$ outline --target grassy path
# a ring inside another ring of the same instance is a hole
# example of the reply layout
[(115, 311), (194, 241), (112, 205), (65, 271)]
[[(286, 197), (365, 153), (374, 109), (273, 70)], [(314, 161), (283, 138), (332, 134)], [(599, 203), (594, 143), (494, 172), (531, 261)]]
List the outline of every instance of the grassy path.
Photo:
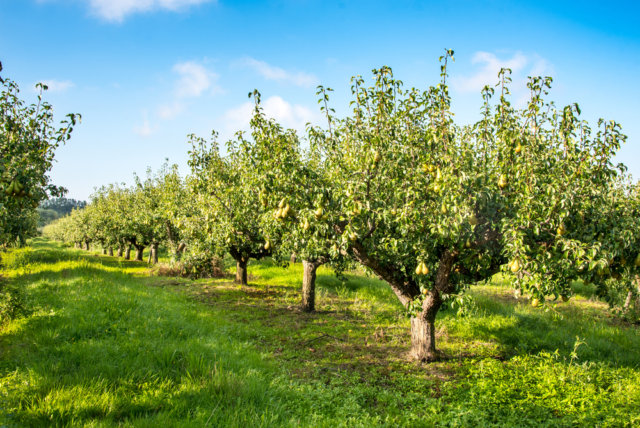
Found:
[(224, 280), (192, 281), (148, 276), (146, 264), (120, 261), (36, 240), (31, 248), (3, 254), (3, 276), (25, 291), (31, 314), (0, 326), (0, 426), (330, 426), (631, 426), (640, 424), (640, 334), (637, 327), (621, 325), (608, 315), (606, 307), (583, 296), (541, 311), (511, 297), (511, 293), (498, 283), (474, 288), (465, 318), (444, 312), (439, 319), (439, 343), (449, 359), (430, 365), (417, 365), (406, 359), (408, 325), (389, 289), (380, 281), (356, 275), (343, 284), (325, 270), (319, 273), (318, 313), (310, 315), (297, 312), (300, 265), (284, 270), (265, 262), (251, 266), (251, 286), (241, 288)]

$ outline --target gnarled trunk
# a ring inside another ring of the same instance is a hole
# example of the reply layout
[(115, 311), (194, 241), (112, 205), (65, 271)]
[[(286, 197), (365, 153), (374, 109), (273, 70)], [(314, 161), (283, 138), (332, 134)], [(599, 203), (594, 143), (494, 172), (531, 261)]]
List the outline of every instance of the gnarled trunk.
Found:
[(236, 273), (235, 282), (243, 285), (247, 285), (247, 267), (248, 261), (243, 258), (241, 258), (236, 260)]
[(130, 260), (131, 254), (132, 245), (130, 244), (128, 244), (128, 245), (125, 249), (124, 259), (126, 260)]
[(102, 255), (107, 255), (107, 250), (106, 248), (102, 248)]
[(117, 250), (117, 257), (121, 258), (123, 255), (123, 253), (124, 249), (122, 245), (120, 245)]
[(136, 250), (135, 257), (134, 261), (143, 261), (143, 254), (145, 246), (136, 244), (135, 246)]
[(114, 248), (110, 247), (107, 250), (108, 257), (109, 256), (113, 256), (114, 254), (113, 249)]
[(89, 241), (85, 241), (85, 250), (88, 251), (90, 250), (90, 243)]
[(315, 309), (315, 288), (316, 274), (317, 268), (321, 265), (318, 262), (303, 260), (303, 270), (302, 293), (302, 298), (301, 309), (305, 312), (313, 312)]

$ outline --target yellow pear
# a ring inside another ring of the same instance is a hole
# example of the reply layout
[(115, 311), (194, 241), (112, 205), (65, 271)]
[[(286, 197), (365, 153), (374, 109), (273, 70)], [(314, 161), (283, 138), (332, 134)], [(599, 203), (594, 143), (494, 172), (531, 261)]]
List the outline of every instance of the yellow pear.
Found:
[(423, 261), (422, 266), (422, 273), (423, 275), (427, 275), (429, 272), (429, 270), (425, 263)]
[(566, 229), (564, 225), (565, 224), (560, 224), (556, 231), (558, 236), (562, 236), (566, 233)]
[(377, 163), (381, 160), (381, 155), (379, 151), (375, 151), (374, 158), (374, 162)]
[(535, 308), (539, 306), (540, 302), (541, 301), (537, 298), (533, 298), (531, 302), (531, 306)]
[(502, 174), (499, 179), (498, 182), (498, 186), (501, 188), (505, 188), (507, 185), (507, 179), (505, 175), (503, 174)]
[(511, 272), (516, 273), (520, 270), (520, 265), (518, 260), (517, 259), (513, 261), (512, 261), (510, 265), (510, 268)]

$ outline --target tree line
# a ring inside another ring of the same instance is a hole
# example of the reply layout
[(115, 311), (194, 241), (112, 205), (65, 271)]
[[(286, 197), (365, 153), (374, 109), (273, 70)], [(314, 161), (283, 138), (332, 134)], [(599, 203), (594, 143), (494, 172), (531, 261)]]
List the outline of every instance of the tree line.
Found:
[(248, 95), (256, 102), (248, 133), (238, 132), (222, 149), (214, 132), (209, 140), (190, 135), (189, 174), (182, 179), (175, 166), (167, 165), (136, 180), (132, 187), (114, 184), (97, 189), (86, 209), (80, 209), (44, 228), (47, 236), (88, 248), (92, 242), (127, 259), (135, 248), (135, 260), (142, 260), (143, 249), (150, 248), (150, 262), (157, 263), (159, 246), (166, 247), (173, 261), (185, 256), (207, 261), (228, 254), (236, 261), (236, 282), (247, 284), (247, 262), (267, 257), (286, 262), (292, 255), (303, 263), (302, 309), (314, 311), (316, 269), (325, 263), (340, 272), (355, 262), (387, 282), (411, 318), (411, 347), (414, 358), (425, 361), (437, 359), (435, 321), (438, 311), (474, 284), (502, 272), (519, 294), (529, 295), (533, 307), (552, 299), (570, 299), (572, 281), (579, 279), (594, 284), (600, 295), (612, 304), (627, 308), (638, 305), (638, 276), (640, 272), (640, 188), (612, 158), (626, 138), (617, 122), (601, 120), (594, 126), (581, 119), (577, 103), (559, 109), (547, 100), (552, 78), (530, 77), (527, 84), (531, 96), (525, 108), (516, 108), (510, 100), (510, 69), (501, 69), (496, 86), (482, 89), (482, 118), (472, 126), (455, 124), (447, 82), (447, 66), (454, 52), (447, 50), (441, 58), (441, 82), (424, 90), (406, 89), (387, 66), (374, 71), (370, 83), (360, 76), (352, 77), (350, 113), (340, 118), (330, 106), (331, 88), (318, 87), (319, 104), (327, 122), (322, 126), (308, 126), (303, 136), (265, 116), (257, 90)]

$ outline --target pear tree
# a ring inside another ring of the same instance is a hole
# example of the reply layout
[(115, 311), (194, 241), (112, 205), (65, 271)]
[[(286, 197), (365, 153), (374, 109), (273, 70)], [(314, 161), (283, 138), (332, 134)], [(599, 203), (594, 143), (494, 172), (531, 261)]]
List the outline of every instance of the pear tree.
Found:
[(20, 97), (18, 85), (7, 78), (0, 78), (0, 245), (4, 246), (13, 243), (24, 244), (27, 237), (36, 234), (37, 215), (36, 210), (39, 203), (51, 196), (61, 196), (66, 189), (51, 184), (48, 174), (52, 167), (56, 148), (67, 141), (81, 116), (70, 113), (56, 128), (53, 115), (53, 107), (42, 100), (42, 92), (47, 89), (46, 85), (40, 84), (36, 85), (40, 91), (35, 104), (27, 105)]
[[(568, 294), (568, 282), (580, 275), (580, 265), (600, 264), (603, 252), (596, 238), (583, 232), (578, 223), (584, 210), (602, 205), (618, 171), (610, 159), (624, 140), (617, 123), (601, 121), (595, 134), (580, 118), (577, 104), (559, 111), (545, 100), (552, 79), (531, 78), (528, 85), (531, 95), (527, 108), (515, 109), (509, 101), (509, 69), (499, 73), (499, 101), (492, 106), (493, 88), (485, 87), (481, 121), (472, 126), (459, 126), (454, 123), (447, 83), (447, 64), (454, 52), (447, 50), (441, 59), (441, 83), (426, 90), (406, 89), (387, 66), (375, 71), (371, 87), (359, 76), (352, 79), (352, 114), (340, 120), (327, 108), (328, 129), (314, 131), (315, 142), (321, 150), (323, 180), (332, 186), (331, 195), (343, 207), (349, 207), (333, 225), (335, 233), (340, 234), (340, 248), (387, 282), (411, 317), (412, 356), (427, 362), (438, 358), (435, 340), (435, 319), (440, 309), (478, 280), (487, 280), (502, 269), (512, 278), (516, 288), (541, 302), (544, 297)], [(328, 92), (321, 88), (324, 100)]]
[(315, 311), (315, 282), (318, 266), (329, 263), (338, 273), (344, 268), (345, 260), (339, 249), (338, 242), (341, 236), (335, 232), (331, 219), (337, 218), (334, 208), (338, 208), (331, 193), (332, 186), (325, 182), (322, 172), (322, 160), (316, 146), (310, 145), (305, 151), (295, 130), (285, 130), (273, 120), (268, 120), (261, 109), (259, 101), (259, 93), (253, 92), (256, 106), (251, 124), (253, 140), (242, 145), (248, 157), (256, 164), (252, 177), (255, 181), (252, 186), (259, 189), (260, 202), (265, 209), (261, 222), (265, 237), (264, 247), (271, 250), (274, 258), (281, 260), (288, 260), (291, 254), (302, 260), (303, 268), (301, 309), (306, 312)]
[(192, 194), (194, 213), (189, 213), (180, 223), (184, 228), (189, 241), (193, 246), (193, 250), (222, 256), (226, 253), (230, 254), (236, 262), (236, 282), (247, 285), (247, 265), (250, 259), (260, 259), (271, 254), (271, 248), (265, 245), (265, 237), (261, 228), (260, 219), (267, 209), (260, 203), (259, 190), (252, 185), (253, 166), (242, 147), (246, 142), (241, 133), (237, 134), (237, 138), (228, 142), (226, 155), (222, 156), (214, 133), (210, 143), (194, 135), (190, 136), (191, 149), (189, 164), (191, 168), (191, 174), (187, 179), (188, 186)]

